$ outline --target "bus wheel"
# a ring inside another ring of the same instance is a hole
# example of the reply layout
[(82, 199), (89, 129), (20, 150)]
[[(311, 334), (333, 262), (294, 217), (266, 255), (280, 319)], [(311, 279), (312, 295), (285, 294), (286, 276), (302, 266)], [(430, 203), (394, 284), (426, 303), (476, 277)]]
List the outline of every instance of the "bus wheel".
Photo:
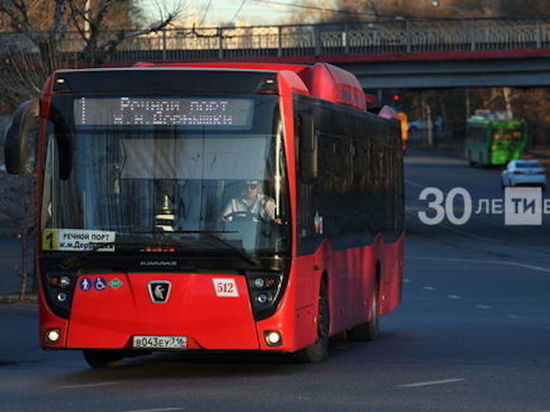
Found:
[(328, 354), (330, 315), (329, 305), (326, 287), (323, 283), (320, 291), (319, 298), (319, 302), (317, 322), (317, 341), (313, 344), (297, 352), (296, 353), (296, 358), (299, 363), (317, 363), (327, 358)]
[(477, 164), (473, 161), (471, 151), (468, 151), (467, 157), (468, 159), (469, 165), (473, 167)]
[(85, 359), (89, 366), (96, 368), (109, 368), (115, 366), (121, 362), (124, 357), (124, 352), (119, 350), (83, 350), (83, 354)]
[(372, 290), (371, 299), (371, 311), (372, 315), (370, 320), (356, 326), (351, 329), (349, 335), (351, 340), (362, 341), (372, 341), (376, 339), (380, 334), (379, 327), (379, 319), (378, 296), (378, 285), (376, 281)]

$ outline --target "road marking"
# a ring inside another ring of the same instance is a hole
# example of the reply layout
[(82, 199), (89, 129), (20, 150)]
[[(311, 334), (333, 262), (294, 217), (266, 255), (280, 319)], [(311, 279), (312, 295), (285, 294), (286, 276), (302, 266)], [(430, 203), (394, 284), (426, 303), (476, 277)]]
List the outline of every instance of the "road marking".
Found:
[(484, 305), (480, 304), (475, 306), (477, 307), (475, 308), (482, 309), (489, 309), (492, 307), (488, 305)]
[(169, 407), (167, 408), (160, 408), (146, 409), (130, 410), (125, 411), (127, 412), (162, 412), (175, 411), (184, 410), (184, 408), (174, 407)]
[[(507, 246), (507, 244), (500, 241), (482, 236), (477, 235), (461, 230), (457, 229), (456, 226), (452, 226), (443, 222), (438, 225), (450, 231), (458, 234), (467, 238), (474, 239), (487, 243), (495, 244), (501, 246)], [(540, 252), (548, 253), (548, 250), (545, 248), (534, 246), (519, 245), (515, 247), (521, 247), (522, 249), (535, 251)], [(418, 217), (418, 213), (412, 212), (406, 206), (405, 213)], [(427, 208), (425, 209), (421, 208), (417, 210), (428, 210), (433, 208)]]
[(426, 260), (430, 261), (453, 262), (476, 263), (480, 264), (501, 265), (519, 267), (529, 269), (546, 273), (550, 273), (550, 268), (547, 268), (539, 266), (519, 263), (515, 262), (510, 262), (498, 260), (479, 260), (473, 259), (451, 258), (425, 257), (419, 256), (411, 256), (405, 258), (408, 260)]
[(68, 385), (56, 387), (58, 388), (56, 389), (68, 389), (87, 388), (91, 388), (103, 386), (115, 385), (125, 383), (122, 381), (114, 381), (112, 382), (103, 382), (87, 384)]
[(406, 278), (402, 281), (405, 283), (412, 283), (412, 281), (410, 279)]
[(416, 387), (422, 387), (426, 386), (439, 385), (463, 381), (466, 379), (462, 378), (451, 378), (453, 379), (448, 379), (433, 381), (419, 382), (400, 385), (397, 386), (400, 387), (407, 388)]
[(406, 179), (404, 179), (404, 182), (409, 185), (421, 188), (424, 188), (428, 186)]
[(452, 294), (446, 296), (450, 299), (457, 300), (461, 299), (461, 296)]
[(431, 291), (435, 290), (435, 288), (430, 286), (426, 286), (422, 288), (425, 290)]
[(515, 315), (506, 315), (507, 318), (515, 320), (520, 319), (521, 319), (521, 316)]

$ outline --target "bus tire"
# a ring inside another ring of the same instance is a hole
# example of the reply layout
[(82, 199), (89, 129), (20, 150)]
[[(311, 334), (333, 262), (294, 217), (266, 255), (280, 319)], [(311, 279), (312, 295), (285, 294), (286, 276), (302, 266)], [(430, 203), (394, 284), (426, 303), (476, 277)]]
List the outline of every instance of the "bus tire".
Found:
[(330, 324), (330, 313), (327, 289), (323, 280), (322, 282), (319, 295), (319, 302), (317, 322), (317, 339), (315, 343), (295, 353), (296, 359), (299, 363), (317, 363), (322, 361), (328, 357), (329, 330)]
[(95, 368), (110, 368), (116, 366), (121, 363), (121, 362), (124, 357), (124, 352), (119, 350), (83, 350), (83, 354), (86, 361), (90, 367)]
[(379, 324), (378, 292), (378, 281), (376, 281), (372, 289), (371, 300), (371, 319), (352, 328), (349, 334), (351, 340), (360, 341), (373, 341), (380, 335)]

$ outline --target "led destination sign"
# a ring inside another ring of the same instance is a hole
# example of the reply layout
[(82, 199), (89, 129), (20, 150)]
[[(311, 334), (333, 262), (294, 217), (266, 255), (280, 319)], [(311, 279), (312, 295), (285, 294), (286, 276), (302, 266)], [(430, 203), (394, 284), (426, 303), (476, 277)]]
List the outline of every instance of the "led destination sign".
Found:
[(158, 98), (136, 97), (96, 98), (82, 97), (74, 101), (74, 117), (76, 126), (192, 126), (235, 127), (249, 127), (252, 120), (253, 100), (249, 99), (213, 98)]

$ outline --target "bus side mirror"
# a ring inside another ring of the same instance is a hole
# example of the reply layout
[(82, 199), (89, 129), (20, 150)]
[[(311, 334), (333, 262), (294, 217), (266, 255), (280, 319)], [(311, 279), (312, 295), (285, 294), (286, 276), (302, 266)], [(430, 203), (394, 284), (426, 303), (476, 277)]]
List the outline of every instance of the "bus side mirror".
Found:
[(313, 118), (309, 117), (305, 117), (301, 119), (299, 141), (300, 177), (303, 182), (307, 184), (314, 183), (318, 176), (318, 134), (315, 130)]
[(17, 109), (10, 124), (6, 129), (4, 138), (5, 152), (5, 163), (7, 172), (11, 174), (23, 174), (28, 171), (28, 166), (32, 158), (31, 147), (31, 139), (36, 131), (37, 119), (39, 112), (39, 102), (35, 99), (31, 99), (21, 104)]

